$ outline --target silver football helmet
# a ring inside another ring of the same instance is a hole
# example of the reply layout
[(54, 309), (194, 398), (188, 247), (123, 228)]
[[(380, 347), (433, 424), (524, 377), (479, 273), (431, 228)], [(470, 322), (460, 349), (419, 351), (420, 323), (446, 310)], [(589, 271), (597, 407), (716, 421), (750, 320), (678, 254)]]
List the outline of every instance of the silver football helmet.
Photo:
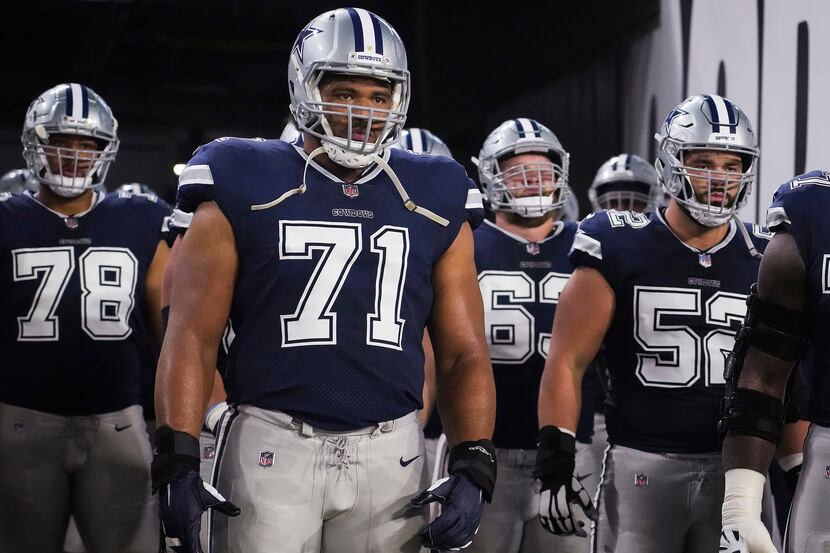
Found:
[[(26, 114), (22, 132), (23, 154), (29, 169), (37, 180), (47, 186), (57, 194), (64, 197), (74, 197), (97, 185), (103, 185), (107, 172), (118, 151), (117, 122), (110, 108), (102, 98), (90, 88), (77, 83), (59, 84), (46, 91), (30, 104)], [(91, 150), (50, 146), (50, 138), (55, 135), (75, 135), (95, 139), (100, 145), (99, 150)]]
[[(657, 157), (655, 164), (660, 181), (667, 194), (685, 208), (694, 219), (703, 225), (713, 227), (726, 223), (732, 215), (742, 208), (748, 199), (755, 176), (759, 150), (755, 134), (747, 116), (740, 108), (728, 99), (715, 95), (696, 95), (688, 98), (670, 112), (655, 138), (658, 143)], [(719, 171), (689, 167), (685, 162), (685, 156), (693, 150), (711, 150), (737, 153), (742, 159), (742, 172)], [(692, 186), (691, 178), (708, 180), (708, 191), (704, 201), (697, 197)], [(720, 200), (711, 200), (713, 189), (722, 191)], [(732, 202), (728, 191), (733, 188), (737, 189)]]
[(16, 169), (3, 174), (0, 178), (0, 193), (22, 193), (26, 191), (37, 192), (39, 184), (28, 169)]
[[(353, 168), (364, 167), (372, 163), (374, 156), (398, 140), (406, 118), (410, 97), (410, 77), (404, 45), (396, 31), (385, 21), (373, 13), (361, 8), (339, 8), (316, 17), (298, 35), (289, 57), (288, 76), (290, 99), (290, 110), (299, 129), (319, 138), (329, 157), (342, 166)], [(323, 102), (319, 87), (321, 79), (328, 73), (369, 77), (388, 82), (392, 85), (391, 109), (379, 109), (332, 102)], [(346, 137), (334, 136), (328, 117), (347, 117)], [(362, 140), (353, 140), (353, 128), (371, 129), (381, 123), (383, 128), (375, 142), (369, 142), (371, 133), (366, 131)]]
[(658, 205), (662, 191), (654, 166), (637, 155), (629, 154), (620, 154), (609, 159), (600, 166), (588, 191), (588, 195), (593, 211), (598, 211), (602, 209), (629, 210), (647, 212), (654, 211)]
[(575, 222), (579, 221), (580, 208), (577, 195), (571, 190), (560, 210), (559, 216), (559, 220)]
[(144, 196), (154, 201), (158, 200), (158, 195), (147, 185), (143, 183), (134, 182), (132, 183), (127, 183), (123, 184), (117, 188), (116, 192), (122, 192), (137, 196)]
[[(534, 120), (526, 118), (506, 120), (486, 137), (478, 158), (472, 158), (478, 167), (480, 181), (491, 209), (510, 212), (529, 218), (538, 217), (563, 206), (570, 193), (568, 185), (569, 155), (551, 130)], [(527, 153), (539, 153), (549, 158), (551, 162), (524, 164), (502, 168), (508, 158)]]
[(428, 130), (419, 128), (409, 128), (402, 131), (400, 142), (397, 144), (401, 148), (415, 153), (424, 154), (442, 155), (453, 159), (452, 153), (446, 144), (434, 134)]
[(283, 129), (279, 138), (281, 140), (289, 143), (293, 143), (297, 141), (301, 134), (293, 122), (288, 121)]

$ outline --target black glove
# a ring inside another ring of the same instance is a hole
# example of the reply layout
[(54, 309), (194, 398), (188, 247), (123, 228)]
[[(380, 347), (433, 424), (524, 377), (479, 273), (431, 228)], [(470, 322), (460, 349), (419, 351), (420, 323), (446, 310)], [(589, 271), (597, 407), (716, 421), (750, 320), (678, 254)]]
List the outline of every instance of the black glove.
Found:
[(159, 491), (161, 530), (166, 543), (177, 553), (203, 553), (199, 535), (202, 513), (211, 508), (233, 517), (239, 516), (241, 511), (237, 506), (227, 500), (215, 489), (203, 481), (199, 475), (199, 441), (188, 433), (174, 431), (165, 426), (158, 429), (156, 436), (156, 445), (151, 469), (152, 475), (153, 493)]
[(539, 516), (542, 526), (550, 532), (560, 535), (574, 535), (586, 537), (587, 533), (583, 528), (584, 522), (576, 520), (572, 508), (573, 503), (578, 504), (590, 520), (597, 521), (597, 512), (587, 492), (574, 474), (575, 466), (575, 438), (553, 426), (546, 426), (540, 430), (538, 435), (536, 464), (533, 475), (542, 482), (539, 506)]
[(496, 464), (495, 449), (489, 440), (463, 442), (451, 449), (449, 461), (449, 472), (452, 476), (436, 481), (426, 490), (411, 500), (412, 507), (420, 507), (436, 501), (441, 504), (441, 514), (424, 529), (419, 534), (422, 543), (427, 549), (448, 550), (458, 550), (469, 546), (478, 530), (483, 508), (483, 502), (491, 500), (496, 477)]

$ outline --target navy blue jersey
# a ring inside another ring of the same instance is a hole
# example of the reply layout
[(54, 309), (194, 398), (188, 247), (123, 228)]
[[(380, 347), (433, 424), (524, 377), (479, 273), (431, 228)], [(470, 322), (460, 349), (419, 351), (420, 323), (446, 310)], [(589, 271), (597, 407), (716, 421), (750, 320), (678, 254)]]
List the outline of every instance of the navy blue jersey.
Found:
[(487, 221), (475, 232), (475, 258), (485, 311), (485, 330), (495, 377), (497, 396), (497, 414), (493, 443), (502, 448), (535, 449), (538, 426), (537, 412), (539, 385), (549, 347), (555, 309), (561, 292), (573, 270), (568, 255), (576, 229), (576, 224), (558, 222), (550, 236), (539, 242), (530, 242), (506, 231)]
[[(432, 308), (432, 269), (454, 240), (465, 220), (477, 226), (483, 216), (480, 193), (459, 164), (445, 157), (417, 155), (401, 150), (386, 150), (383, 155), (415, 203), (448, 220), (446, 227), (407, 209), (389, 176), (376, 165), (354, 183), (346, 184), (313, 161), (308, 166), (305, 192), (295, 194), (303, 179), (307, 156), (300, 148), (279, 140), (220, 139), (201, 147), (181, 175), (177, 209), (192, 213), (201, 202), (214, 200), (232, 225), (239, 258), (237, 278), (230, 315), (235, 335), (230, 347), (225, 383), (230, 401), (283, 411), (324, 429), (339, 431), (368, 426), (422, 408), (423, 370), (422, 336)], [(284, 201), (266, 209), (252, 210), (282, 196)]]
[(746, 225), (744, 233), (732, 220), (726, 239), (704, 253), (687, 245), (672, 233), (660, 212), (645, 215), (629, 212), (601, 211), (585, 219), (580, 225), (570, 257), (574, 265), (591, 267), (599, 271), (613, 289), (616, 305), (611, 324), (604, 341), (609, 383), (609, 396), (606, 400), (607, 426), (610, 443), (653, 452), (695, 453), (712, 452), (720, 449), (717, 430), (720, 400), (724, 392), (724, 368), (726, 356), (732, 349), (735, 333), (746, 312), (745, 299), (757, 278), (760, 256), (770, 235), (758, 226)]
[(767, 221), (772, 231), (789, 231), (796, 242), (806, 270), (807, 290), (807, 305), (811, 327), (811, 353), (805, 361), (812, 388), (809, 401), (808, 415), (811, 422), (830, 427), (830, 345), (825, 334), (830, 325), (830, 221), (827, 216), (830, 208), (830, 173), (823, 171), (814, 171), (795, 178), (779, 187), (767, 214)]
[(141, 344), (144, 312), (145, 275), (162, 237), (162, 222), (167, 213), (164, 207), (143, 197), (95, 192), (93, 208), (81, 215), (66, 217), (48, 209), (29, 194), (0, 197), (0, 274), (5, 292), (0, 297), (0, 356), (4, 365), (0, 373), (0, 402), (62, 415), (85, 415), (116, 411), (139, 402), (141, 374)]

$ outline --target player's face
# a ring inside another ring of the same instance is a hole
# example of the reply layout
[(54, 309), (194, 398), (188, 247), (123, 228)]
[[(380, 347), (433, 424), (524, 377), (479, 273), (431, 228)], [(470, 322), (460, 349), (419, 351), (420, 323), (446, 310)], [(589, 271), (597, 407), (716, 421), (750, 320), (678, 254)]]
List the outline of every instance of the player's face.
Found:
[(740, 189), (743, 166), (742, 159), (738, 154), (716, 150), (698, 150), (685, 153), (683, 163), (687, 170), (697, 201), (719, 207), (728, 207), (732, 205)]
[[(372, 113), (370, 109), (390, 110), (392, 106), (392, 84), (368, 77), (341, 75), (332, 75), (323, 79), (319, 87), (323, 102), (332, 103), (341, 105), (326, 107), (331, 111), (345, 114), (341, 116), (327, 113), (326, 117), (335, 136), (341, 138), (351, 138), (352, 141), (374, 143), (384, 129), (386, 121), (385, 113)], [(348, 112), (350, 108), (353, 116), (350, 131)], [(371, 116), (371, 128), (367, 128)]]
[(647, 208), (647, 203), (627, 197), (620, 196), (620, 197), (611, 198), (602, 203), (606, 204), (608, 207), (603, 206), (603, 209), (607, 209), (619, 211), (624, 211), (628, 210), (640, 213), (644, 213)]
[(100, 150), (100, 146), (97, 141), (89, 137), (73, 135), (59, 135), (51, 136), (45, 151), (50, 170), (54, 174), (69, 178), (84, 178), (90, 170)]
[(549, 158), (544, 155), (536, 153), (527, 153), (517, 155), (504, 159), (499, 162), (503, 183), (514, 197), (538, 196), (551, 194), (555, 190), (556, 177), (553, 164)]

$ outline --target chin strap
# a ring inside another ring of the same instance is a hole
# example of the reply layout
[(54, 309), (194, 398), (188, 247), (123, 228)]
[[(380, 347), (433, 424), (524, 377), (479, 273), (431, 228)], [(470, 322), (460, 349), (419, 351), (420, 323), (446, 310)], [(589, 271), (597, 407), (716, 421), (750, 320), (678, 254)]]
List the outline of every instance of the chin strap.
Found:
[[(408, 211), (413, 212), (425, 217), (438, 224), (445, 227), (449, 225), (448, 220), (423, 207), (416, 205), (409, 196), (394, 171), (382, 157), (375, 154), (372, 159), (389, 177), (401, 197), (404, 206)], [(292, 196), (305, 193), (307, 189), (306, 177), (308, 168), (313, 158), (327, 151), (324, 146), (320, 146), (311, 152), (307, 157), (303, 172), (302, 182), (299, 187), (288, 190), (277, 198), (268, 203), (252, 205), (251, 211), (265, 210), (276, 206)]]
[(423, 207), (416, 205), (409, 196), (395, 173), (385, 160), (382, 157), (375, 155), (374, 160), (387, 174), (395, 186), (403, 202), (404, 207), (409, 211), (416, 213), (423, 216), (440, 225), (445, 227), (449, 225), (449, 221), (446, 219)]
[(263, 204), (256, 204), (251, 206), (251, 211), (265, 210), (276, 206), (288, 198), (294, 195), (299, 195), (305, 193), (307, 189), (306, 178), (308, 168), (313, 158), (326, 151), (324, 147), (320, 146), (311, 152), (307, 157), (303, 172), (302, 182), (299, 187), (288, 190), (278, 197), (270, 202)]
[(757, 259), (761, 259), (762, 255), (757, 249), (754, 244), (745, 226), (742, 221), (738, 217), (736, 213), (731, 216), (737, 226), (744, 240), (749, 252), (751, 256)]

